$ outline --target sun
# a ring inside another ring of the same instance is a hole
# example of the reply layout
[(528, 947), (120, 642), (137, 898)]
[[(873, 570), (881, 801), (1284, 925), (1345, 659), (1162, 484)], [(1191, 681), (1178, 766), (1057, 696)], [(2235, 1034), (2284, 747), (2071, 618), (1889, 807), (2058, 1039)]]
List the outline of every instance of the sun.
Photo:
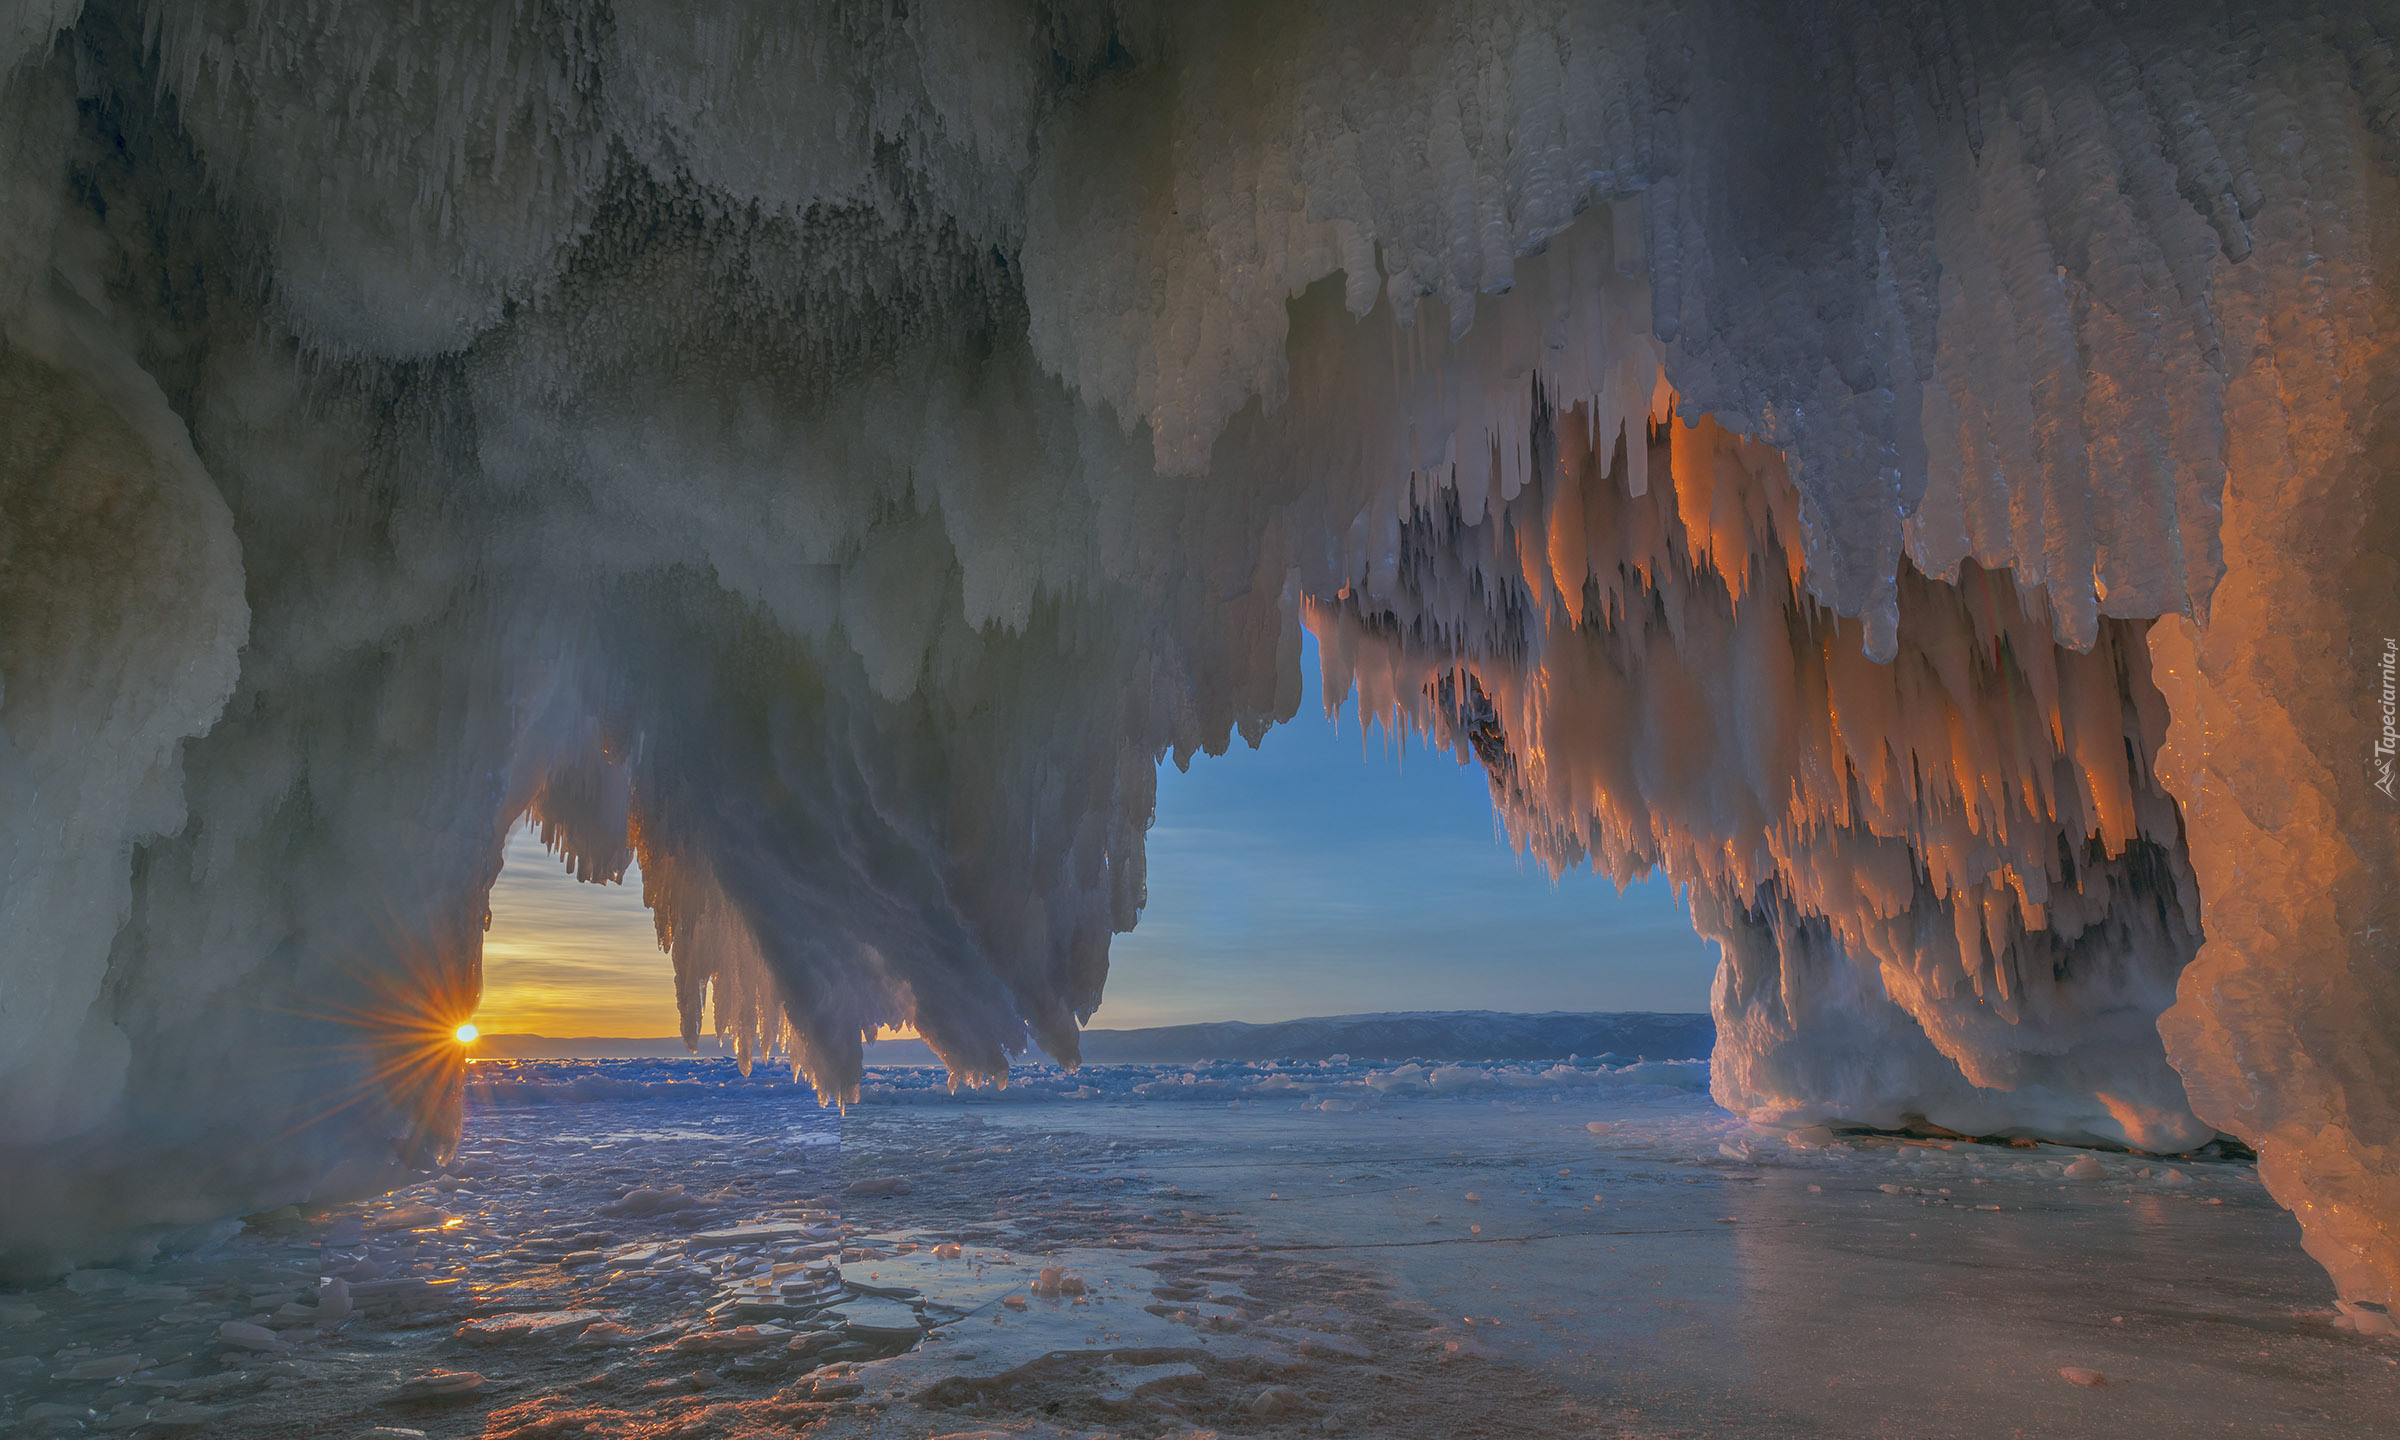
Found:
[(454, 1033), (455, 1039), (461, 1044), (471, 1044), (478, 1039), (480, 1032), (477, 1026), (471, 1023), (465, 1023), (458, 1026)]

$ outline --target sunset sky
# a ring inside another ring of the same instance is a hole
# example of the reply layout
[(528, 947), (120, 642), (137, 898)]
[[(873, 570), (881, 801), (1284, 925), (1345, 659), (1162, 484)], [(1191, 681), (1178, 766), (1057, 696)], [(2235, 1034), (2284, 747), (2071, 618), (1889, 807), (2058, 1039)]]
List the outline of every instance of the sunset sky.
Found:
[(639, 871), (630, 871), (623, 885), (582, 884), (542, 849), (537, 832), (528, 824), (512, 834), (503, 871), (490, 896), (492, 924), (485, 938), (484, 993), (475, 1021), (486, 1034), (529, 1033), (557, 1036), (665, 1036), (678, 1032), (668, 957), (659, 950), (649, 912), (642, 904)]
[[(1347, 715), (1338, 726), (1320, 715), (1313, 640), (1303, 659), (1309, 690), (1298, 719), (1221, 758), (1196, 757), (1188, 774), (1163, 766), (1156, 823), (1149, 836), (1150, 902), (1136, 931), (1116, 939), (1106, 1000), (1091, 1024), (1118, 1029), (1226, 1018), (1255, 1021), (1381, 1010), (1705, 1010), (1715, 960), (1661, 881), (1625, 891), (1585, 872), (1554, 883), (1496, 834), (1484, 774), (1417, 745), (1394, 751), (1379, 728), (1362, 738)], [(581, 885), (545, 855), (529, 827), (512, 836), (507, 866), (493, 892), (479, 1025), (489, 1033), (663, 1037), (677, 1030), (668, 960), (657, 948), (636, 873), (622, 886)]]

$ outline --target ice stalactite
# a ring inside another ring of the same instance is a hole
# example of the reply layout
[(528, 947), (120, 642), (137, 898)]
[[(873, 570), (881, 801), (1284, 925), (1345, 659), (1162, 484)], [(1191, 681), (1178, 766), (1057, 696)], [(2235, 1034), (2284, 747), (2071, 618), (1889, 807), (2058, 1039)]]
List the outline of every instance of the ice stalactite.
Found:
[[(1588, 862), (1621, 882), (1660, 868), (1688, 893), (1701, 932), (1721, 945), (1713, 1087), (1721, 1104), (1778, 1118), (2030, 1133), (2176, 1151), (2209, 1139), (2166, 1061), (2155, 1025), (2199, 939), (2197, 901), (2176, 808), (2148, 767), (2168, 720), (2136, 624), (2111, 620), (2087, 652), (2057, 645), (2037, 593), (1967, 561), (1956, 585), (1903, 575), (1895, 658), (1879, 664), (1863, 655), (1861, 627), (1808, 598), (1791, 544), (1799, 509), (1779, 455), (1713, 424), (1639, 414), (1597, 446), (1582, 408), (1535, 417), (1533, 482), (1475, 526), (1446, 492), (1408, 518), (1393, 580), (1311, 608), (1330, 697), (1356, 693), (1361, 716), (1419, 726), (1486, 770), (1511, 836), (1557, 869)], [(1634, 494), (1629, 453), (1650, 450), (1645, 489)]]
[(2172, 1145), (2221, 1126), (2254, 1143), (2365, 1327), (2398, 1277), (2391, 817), (2369, 784), (2372, 654), (2399, 607), (2389, 504), (2399, 23), (2381, 2), (1977, 7), (1480, 0), (1183, 8), (1132, 0), (734, 5), (95, 0), (19, 7), (0, 30), (1, 778), (9, 947), (0, 953), (0, 1247), (13, 1267), (106, 1253), (214, 1216), (363, 1187), (440, 1148), (456, 1119), (435, 1025), (474, 997), (486, 892), (520, 815), (594, 880), (640, 857), (692, 1021), (788, 1054), (831, 1095), (853, 1086), (862, 1032), (913, 1022), (964, 1080), (998, 1078), (1029, 1043), (1067, 1058), (1141, 902), (1155, 763), (1253, 738), (1294, 711), (1302, 610), (1375, 702), (1478, 748), (1517, 835), (1552, 860), (1665, 868), (1724, 945), (1722, 1094), (1752, 1108)]

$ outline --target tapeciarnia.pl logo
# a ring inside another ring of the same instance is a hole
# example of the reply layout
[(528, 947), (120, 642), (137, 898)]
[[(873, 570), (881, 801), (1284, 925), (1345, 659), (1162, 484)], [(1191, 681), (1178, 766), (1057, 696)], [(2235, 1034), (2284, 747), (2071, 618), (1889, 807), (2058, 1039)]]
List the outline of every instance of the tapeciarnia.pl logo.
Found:
[(2381, 732), (2374, 748), (2374, 763), (2377, 774), (2375, 785), (2389, 799), (2395, 798), (2395, 756), (2400, 753), (2400, 725), (2396, 725), (2396, 719), (2400, 719), (2400, 642), (2388, 636), (2384, 641), (2380, 662), (2380, 708)]

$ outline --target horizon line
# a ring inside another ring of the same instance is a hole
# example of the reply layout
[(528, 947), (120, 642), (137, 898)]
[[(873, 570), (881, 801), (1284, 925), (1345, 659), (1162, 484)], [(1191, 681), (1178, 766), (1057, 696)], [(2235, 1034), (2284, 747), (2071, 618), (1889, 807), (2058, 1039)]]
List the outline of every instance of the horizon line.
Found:
[[(1560, 1010), (1526, 1011), (1481, 1009), (1448, 1009), (1440, 1010), (1382, 1011), (1294, 1017), (1285, 1020), (1251, 1021), (1227, 1019), (1184, 1021), (1167, 1024), (1121, 1027), (1083, 1027), (1080, 1033), (1129, 1033), (1140, 1030), (1171, 1029), (1200, 1025), (1246, 1025), (1259, 1027), (1320, 1021), (1372, 1019), (1376, 1018), (1487, 1015), (1529, 1017), (1596, 1015), (1662, 1015), (1691, 1016), (1712, 1014), (1706, 1010)], [(556, 1035), (527, 1031), (485, 1031), (475, 1041), (479, 1044), (496, 1040), (577, 1040), (652, 1043), (682, 1043), (682, 1035)], [(866, 1044), (881, 1044), (911, 1041), (924, 1043), (921, 1035), (886, 1035)], [(699, 1037), (702, 1043), (718, 1042), (712, 1034)]]

